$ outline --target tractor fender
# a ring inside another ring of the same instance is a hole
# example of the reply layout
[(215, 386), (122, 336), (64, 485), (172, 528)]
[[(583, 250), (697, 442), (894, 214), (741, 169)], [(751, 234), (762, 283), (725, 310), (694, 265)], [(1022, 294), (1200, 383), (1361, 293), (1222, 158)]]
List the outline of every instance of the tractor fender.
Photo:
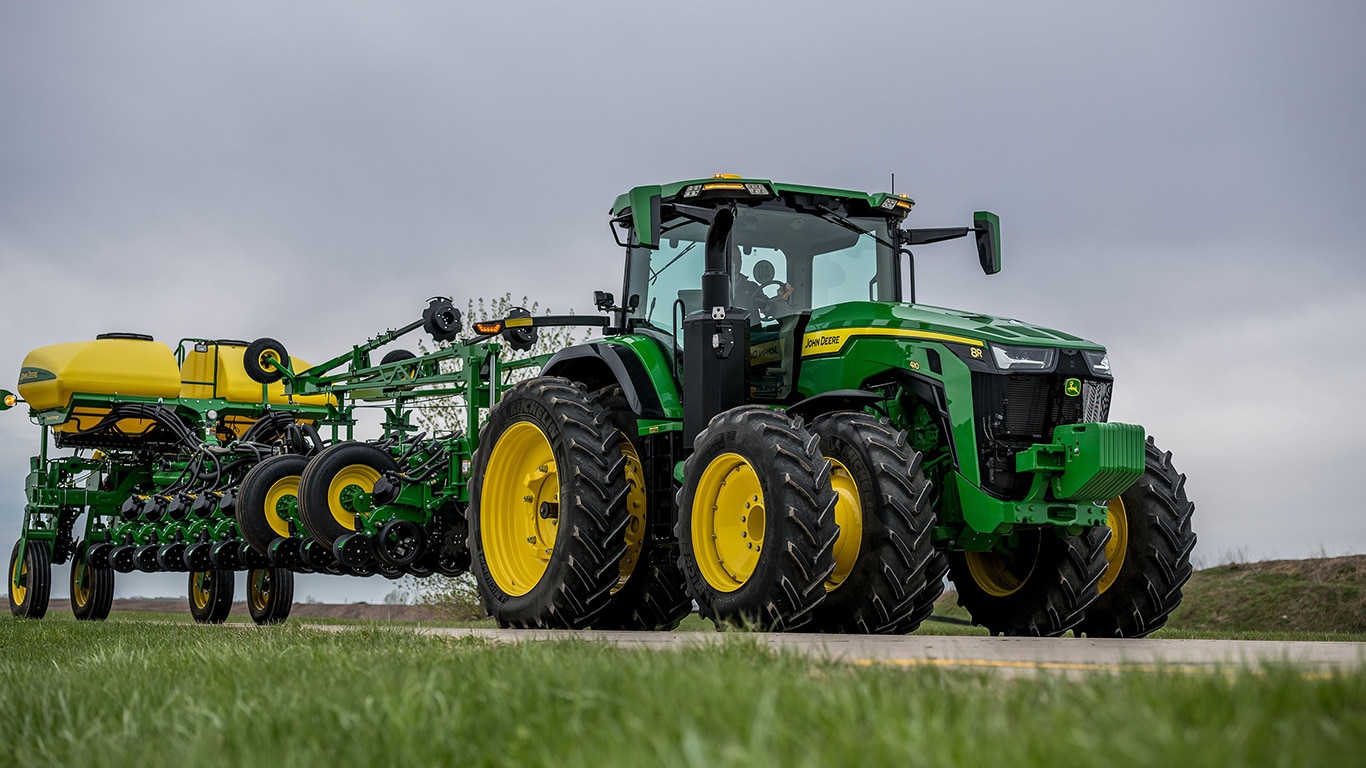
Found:
[(852, 410), (857, 411), (881, 402), (886, 399), (884, 395), (864, 390), (852, 389), (844, 389), (820, 393), (807, 398), (787, 408), (787, 412), (808, 422), (821, 415), (836, 411)]
[(667, 418), (658, 393), (644, 365), (633, 351), (620, 345), (603, 343), (589, 343), (565, 348), (555, 353), (542, 369), (542, 375), (563, 377), (586, 385), (588, 389), (594, 390), (615, 384), (619, 385), (631, 409), (640, 417), (646, 419), (663, 419)]

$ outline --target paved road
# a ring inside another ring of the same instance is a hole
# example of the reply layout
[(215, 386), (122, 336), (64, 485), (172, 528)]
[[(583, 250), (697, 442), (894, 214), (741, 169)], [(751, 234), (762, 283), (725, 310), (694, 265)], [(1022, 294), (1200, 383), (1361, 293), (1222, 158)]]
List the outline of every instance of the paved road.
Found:
[[(1122, 640), (1075, 638), (1004, 638), (949, 636), (903, 636), (897, 637), (808, 634), (731, 634), (694, 632), (533, 631), (418, 627), (407, 630), (424, 634), (482, 638), (496, 642), (519, 642), (568, 639), (615, 644), (622, 647), (664, 650), (727, 642), (756, 642), (777, 649), (861, 665), (924, 666), (987, 669), (1013, 674), (1112, 672), (1129, 669), (1206, 672), (1265, 663), (1290, 663), (1313, 675), (1356, 669), (1366, 664), (1366, 643), (1193, 640)], [(316, 625), (319, 629), (345, 631), (352, 626)]]

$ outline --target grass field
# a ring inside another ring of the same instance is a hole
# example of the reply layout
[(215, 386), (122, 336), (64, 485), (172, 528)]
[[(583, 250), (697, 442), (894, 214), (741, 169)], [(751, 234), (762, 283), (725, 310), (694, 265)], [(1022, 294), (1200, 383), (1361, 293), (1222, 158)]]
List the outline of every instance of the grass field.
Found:
[(741, 635), (720, 647), (661, 654), (576, 642), (498, 646), (370, 628), (335, 635), (299, 627), (206, 627), (125, 622), (24, 621), (2, 617), (0, 635), (0, 766), (156, 766), (209, 765), (334, 766), (369, 765), (725, 766), (930, 765), (1355, 765), (1366, 746), (1366, 672), (1311, 680), (1287, 669), (1248, 670), (1230, 675), (1150, 673), (1020, 679), (951, 670), (868, 668), (769, 654)]

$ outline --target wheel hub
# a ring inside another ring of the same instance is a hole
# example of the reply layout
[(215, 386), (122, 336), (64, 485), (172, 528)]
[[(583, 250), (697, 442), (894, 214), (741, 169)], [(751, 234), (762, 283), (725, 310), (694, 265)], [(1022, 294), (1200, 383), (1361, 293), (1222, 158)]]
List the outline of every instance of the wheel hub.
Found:
[(836, 494), (835, 519), (840, 531), (834, 546), (835, 568), (825, 582), (826, 592), (834, 591), (844, 582), (856, 564), (861, 546), (863, 523), (863, 511), (857, 485), (847, 467), (838, 461), (830, 459), (832, 467), (830, 478), (831, 485)]
[(335, 521), (349, 530), (359, 530), (357, 516), (366, 516), (371, 510), (372, 495), (376, 484), (381, 476), (378, 470), (362, 464), (356, 464), (342, 468), (331, 480), (328, 487), (329, 508)]
[(746, 459), (735, 453), (727, 453), (719, 456), (708, 465), (700, 478), (692, 512), (692, 531), (696, 560), (702, 576), (713, 588), (723, 592), (735, 591), (744, 585), (752, 575), (760, 559), (766, 530), (766, 514), (764, 496), (756, 471)]
[(490, 456), (481, 498), (481, 538), (489, 572), (499, 589), (512, 597), (529, 593), (541, 580), (553, 555), (560, 521), (560, 481), (553, 451), (548, 439), (537, 425), (523, 421), (511, 425), (498, 439)]
[(1098, 584), (1098, 590), (1102, 595), (1113, 584), (1122, 570), (1126, 554), (1128, 537), (1127, 512), (1122, 498), (1117, 497), (1109, 501), (1107, 508), (1107, 526), (1111, 531), (1111, 535), (1105, 546), (1105, 557), (1107, 561), (1107, 567)]
[(295, 517), (299, 488), (300, 476), (294, 475), (279, 479), (267, 490), (265, 504), (266, 520), (274, 532), (281, 537), (290, 537), (290, 528), (289, 521)]

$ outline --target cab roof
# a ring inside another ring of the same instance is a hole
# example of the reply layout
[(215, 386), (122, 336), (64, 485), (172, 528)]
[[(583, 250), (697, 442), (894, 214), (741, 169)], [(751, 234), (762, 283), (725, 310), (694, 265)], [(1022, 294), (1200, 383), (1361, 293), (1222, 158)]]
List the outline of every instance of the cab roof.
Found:
[[(617, 197), (611, 210), (613, 217), (620, 216), (631, 209), (631, 199), (645, 199), (658, 193), (663, 204), (687, 199), (686, 192), (695, 186), (709, 192), (718, 188), (721, 198), (753, 198), (786, 197), (792, 195), (810, 195), (839, 198), (864, 205), (872, 209), (905, 217), (915, 202), (905, 195), (894, 195), (890, 193), (868, 193), (851, 190), (776, 182), (768, 179), (752, 178), (729, 174), (715, 174), (711, 177), (679, 181), (665, 184), (639, 186)], [(753, 194), (759, 185), (767, 191), (762, 194)], [(727, 195), (729, 189), (738, 194)]]

